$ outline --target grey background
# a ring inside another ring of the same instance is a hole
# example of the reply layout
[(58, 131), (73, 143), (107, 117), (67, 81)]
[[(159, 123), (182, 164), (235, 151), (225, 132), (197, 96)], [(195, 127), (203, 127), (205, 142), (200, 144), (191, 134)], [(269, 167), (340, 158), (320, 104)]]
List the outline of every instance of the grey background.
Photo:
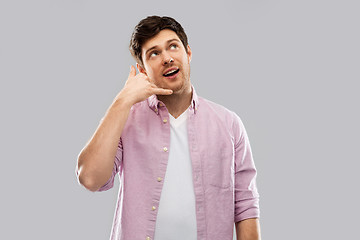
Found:
[(20, 1), (0, 0), (0, 39), (1, 175), (2, 191), (0, 209), (1, 230), (0, 239), (108, 239), (110, 232), (118, 189), (118, 180), (111, 191), (100, 193), (91, 193), (78, 185), (75, 174), (76, 157), (93, 133), (111, 102), (123, 85), (128, 75), (130, 65), (135, 64), (128, 51), (128, 44), (133, 27), (144, 17), (155, 14), (172, 16), (182, 24), (188, 34), (193, 53), (191, 79), (199, 95), (219, 103), (236, 112), (242, 118), (249, 135), (258, 172), (258, 186), (261, 197), (261, 225), (263, 239), (354, 239), (357, 235), (360, 196), (358, 188), (359, 148), (359, 66), (360, 60), (359, 1), (306, 0), (298, 1), (187, 1), (99, 1), (90, 0)]

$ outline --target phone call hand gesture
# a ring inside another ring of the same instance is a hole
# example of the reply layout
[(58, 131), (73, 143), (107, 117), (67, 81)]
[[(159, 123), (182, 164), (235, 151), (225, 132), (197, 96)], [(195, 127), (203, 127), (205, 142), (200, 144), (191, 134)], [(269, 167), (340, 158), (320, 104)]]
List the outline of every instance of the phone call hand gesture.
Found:
[(159, 95), (170, 95), (174, 92), (170, 89), (165, 89), (157, 87), (155, 84), (151, 83), (149, 78), (146, 74), (142, 73), (136, 74), (136, 70), (134, 66), (131, 65), (131, 69), (127, 80), (124, 87), (121, 91), (116, 97), (115, 99), (121, 98), (132, 106), (136, 103), (144, 100), (154, 94)]

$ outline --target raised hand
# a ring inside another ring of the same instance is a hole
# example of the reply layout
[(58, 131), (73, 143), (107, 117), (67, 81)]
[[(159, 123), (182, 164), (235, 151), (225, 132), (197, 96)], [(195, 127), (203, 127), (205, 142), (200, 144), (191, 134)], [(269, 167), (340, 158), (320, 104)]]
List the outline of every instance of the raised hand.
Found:
[(119, 98), (123, 101), (125, 101), (132, 106), (132, 105), (136, 103), (144, 100), (154, 94), (159, 95), (170, 95), (174, 92), (170, 89), (165, 89), (157, 87), (155, 84), (151, 83), (147, 75), (140, 73), (136, 74), (136, 70), (134, 66), (131, 65), (130, 73), (124, 87), (116, 97), (115, 100)]

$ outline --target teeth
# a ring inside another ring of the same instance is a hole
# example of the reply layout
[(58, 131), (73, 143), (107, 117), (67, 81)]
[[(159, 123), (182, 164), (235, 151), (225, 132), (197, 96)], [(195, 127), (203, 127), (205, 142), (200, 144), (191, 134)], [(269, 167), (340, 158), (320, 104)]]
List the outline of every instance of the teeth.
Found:
[(178, 70), (176, 69), (173, 70), (166, 73), (164, 74), (167, 75), (172, 73)]

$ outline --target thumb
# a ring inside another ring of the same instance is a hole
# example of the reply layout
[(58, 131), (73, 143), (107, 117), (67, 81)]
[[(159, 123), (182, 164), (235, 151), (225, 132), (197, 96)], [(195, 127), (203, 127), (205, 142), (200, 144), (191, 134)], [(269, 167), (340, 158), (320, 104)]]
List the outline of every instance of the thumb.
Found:
[(131, 64), (130, 69), (129, 78), (131, 76), (132, 77), (136, 76), (136, 70), (134, 66), (132, 65)]

